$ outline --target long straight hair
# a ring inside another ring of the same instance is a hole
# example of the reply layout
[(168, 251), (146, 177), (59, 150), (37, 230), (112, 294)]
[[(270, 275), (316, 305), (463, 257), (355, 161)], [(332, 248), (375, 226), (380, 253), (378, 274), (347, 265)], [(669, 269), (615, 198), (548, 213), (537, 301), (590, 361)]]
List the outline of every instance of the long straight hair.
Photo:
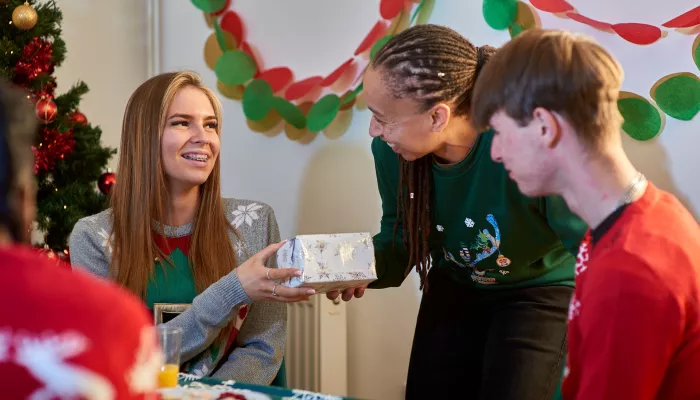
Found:
[[(169, 204), (166, 180), (161, 157), (161, 138), (166, 122), (168, 110), (178, 92), (185, 87), (195, 87), (202, 91), (210, 100), (218, 121), (217, 134), (221, 132), (221, 105), (215, 94), (201, 83), (199, 76), (191, 72), (177, 72), (158, 75), (144, 82), (129, 99), (124, 116), (117, 176), (118, 180), (113, 189), (111, 200), (113, 219), (113, 245), (110, 272), (111, 278), (132, 292), (144, 298), (149, 279), (153, 277), (156, 256), (169, 260), (158, 247), (153, 237), (153, 226), (162, 233), (165, 206)], [(196, 289), (199, 293), (230, 272), (237, 265), (234, 247), (229, 238), (229, 232), (235, 232), (226, 217), (220, 192), (220, 161), (217, 157), (212, 173), (199, 189), (199, 200), (194, 217), (189, 256), (190, 265)]]

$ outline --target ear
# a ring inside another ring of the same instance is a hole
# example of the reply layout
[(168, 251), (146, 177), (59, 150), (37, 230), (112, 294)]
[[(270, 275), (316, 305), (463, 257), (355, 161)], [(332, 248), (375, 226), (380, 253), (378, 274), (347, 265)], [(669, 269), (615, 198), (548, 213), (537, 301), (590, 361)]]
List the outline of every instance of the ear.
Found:
[(543, 144), (547, 148), (553, 148), (558, 144), (561, 138), (561, 126), (555, 114), (545, 108), (539, 107), (533, 111), (533, 121), (530, 123), (535, 123), (540, 130), (539, 135), (540, 140), (542, 140)]
[(431, 123), (431, 128), (432, 132), (440, 132), (444, 130), (447, 126), (450, 120), (451, 116), (451, 111), (450, 107), (443, 103), (440, 103), (432, 108), (431, 115), (432, 120)]

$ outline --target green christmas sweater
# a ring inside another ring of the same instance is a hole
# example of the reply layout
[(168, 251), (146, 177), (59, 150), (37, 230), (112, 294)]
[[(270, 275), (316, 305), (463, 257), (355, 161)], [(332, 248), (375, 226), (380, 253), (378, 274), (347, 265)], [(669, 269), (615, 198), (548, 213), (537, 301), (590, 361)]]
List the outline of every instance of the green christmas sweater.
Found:
[[(196, 289), (189, 260), (189, 251), (191, 239), (191, 234), (178, 237), (170, 237), (157, 234), (154, 230), (153, 234), (155, 243), (163, 253), (167, 255), (172, 265), (162, 260), (157, 260), (154, 270), (154, 276), (148, 283), (145, 299), (148, 309), (153, 310), (156, 304), (191, 304), (198, 293)], [(232, 350), (237, 336), (248, 313), (248, 305), (244, 304), (239, 307), (235, 318), (229, 323), (233, 325), (230, 334), (226, 337), (219, 337), (204, 351), (181, 366), (182, 372), (203, 376), (216, 369), (216, 365), (226, 361)]]
[[(434, 197), (431, 219), (432, 227), (429, 238), (432, 266), (447, 271), (453, 279), (468, 286), (483, 289), (501, 289), (550, 285), (574, 285), (575, 254), (587, 228), (586, 224), (570, 211), (561, 197), (530, 198), (522, 194), (503, 166), (490, 158), (490, 150), (493, 132), (480, 134), (469, 155), (462, 161), (446, 168), (433, 163)], [(402, 243), (401, 227), (393, 241), (393, 232), (397, 214), (399, 163), (397, 156), (385, 142), (375, 137), (372, 146), (383, 213), (379, 232), (374, 238), (377, 274), (379, 279), (369, 286), (375, 288), (399, 286), (405, 278), (408, 264), (408, 255)]]

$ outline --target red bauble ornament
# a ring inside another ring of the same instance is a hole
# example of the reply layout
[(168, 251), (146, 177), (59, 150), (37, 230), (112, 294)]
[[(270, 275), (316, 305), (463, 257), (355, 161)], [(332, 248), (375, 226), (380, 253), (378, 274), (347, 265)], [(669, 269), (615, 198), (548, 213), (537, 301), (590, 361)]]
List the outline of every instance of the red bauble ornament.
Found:
[(116, 182), (116, 175), (112, 172), (105, 172), (99, 177), (98, 182), (98, 187), (101, 192), (106, 195), (110, 194), (113, 187)]
[(42, 123), (46, 124), (50, 123), (54, 121), (56, 117), (58, 112), (57, 107), (53, 100), (50, 98), (45, 97), (36, 103), (36, 114), (38, 118)]
[(77, 125), (86, 126), (88, 122), (86, 116), (78, 110), (75, 110), (70, 116), (69, 121), (73, 124)]

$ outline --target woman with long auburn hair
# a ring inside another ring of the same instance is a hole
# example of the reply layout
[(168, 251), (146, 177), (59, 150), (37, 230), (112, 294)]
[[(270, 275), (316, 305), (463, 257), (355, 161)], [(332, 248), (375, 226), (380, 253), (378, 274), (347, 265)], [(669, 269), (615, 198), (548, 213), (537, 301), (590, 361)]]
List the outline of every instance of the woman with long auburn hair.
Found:
[(272, 383), (281, 366), (286, 334), (286, 302), (306, 300), (314, 290), (278, 286), (275, 281), (298, 275), (298, 270), (274, 268), (274, 254), (280, 246), (278, 226), (272, 208), (261, 202), (222, 198), (220, 192), (220, 163), (221, 105), (215, 94), (201, 83), (199, 76), (190, 72), (171, 72), (152, 77), (136, 89), (127, 105), (123, 121), (117, 182), (111, 194), (111, 209), (82, 219), (75, 226), (70, 238), (71, 260), (74, 266), (115, 281), (143, 299), (150, 310), (161, 309), (164, 303), (185, 310), (163, 324), (183, 329), (182, 372), (265, 385)]

